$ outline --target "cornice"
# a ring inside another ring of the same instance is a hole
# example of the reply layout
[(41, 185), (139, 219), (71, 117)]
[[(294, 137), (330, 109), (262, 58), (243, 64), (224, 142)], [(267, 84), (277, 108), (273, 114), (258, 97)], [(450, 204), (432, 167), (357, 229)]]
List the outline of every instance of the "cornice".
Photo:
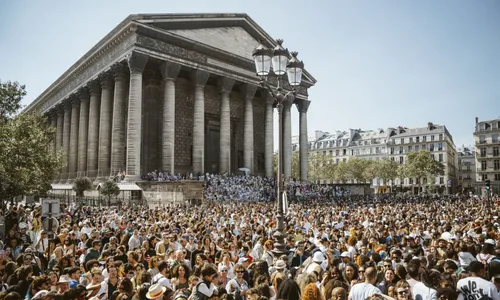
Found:
[[(59, 90), (70, 82), (75, 81), (77, 77), (83, 74), (98, 61), (108, 54), (126, 39), (136, 32), (136, 24), (126, 20), (119, 25), (111, 32), (106, 36), (95, 46), (90, 50), (64, 73), (39, 96), (31, 103), (26, 107), (25, 111), (29, 112), (35, 110), (41, 111), (42, 112), (55, 104), (52, 102), (45, 105), (44, 101), (54, 96)], [(125, 23), (130, 23), (124, 27)], [(60, 98), (55, 101), (61, 100)]]

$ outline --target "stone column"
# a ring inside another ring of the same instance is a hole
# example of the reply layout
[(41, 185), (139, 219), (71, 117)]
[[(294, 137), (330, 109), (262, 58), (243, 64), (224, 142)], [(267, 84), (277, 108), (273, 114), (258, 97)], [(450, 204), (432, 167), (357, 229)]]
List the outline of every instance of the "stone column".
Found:
[(205, 108), (204, 89), (210, 73), (200, 70), (191, 71), (191, 77), (194, 87), (194, 105), (193, 128), (193, 145), (192, 147), (193, 151), (192, 155), (193, 169), (193, 175), (196, 176), (204, 173), (204, 159), (205, 137)]
[(175, 94), (175, 82), (180, 70), (181, 65), (170, 62), (164, 62), (161, 66), (161, 71), (164, 83), (162, 115), (162, 125), (160, 126), (162, 130), (161, 147), (161, 162), (162, 170), (174, 174), (175, 170), (175, 128), (176, 124), (175, 119), (175, 105), (176, 101)]
[[(64, 118), (64, 108), (60, 105), (56, 108), (57, 114), (57, 119), (56, 140), (56, 151), (60, 152), (63, 148), (63, 138)], [(61, 176), (64, 172), (64, 167), (59, 170), (59, 179), (61, 179)]]
[(90, 96), (89, 93), (88, 88), (85, 88), (80, 91), (79, 95), (80, 101), (79, 129), (78, 138), (78, 167), (77, 171), (79, 176), (86, 176), (87, 166), (87, 160), (88, 138), (89, 110), (89, 100)]
[(243, 147), (244, 153), (244, 166), (250, 170), (250, 174), (254, 174), (254, 128), (253, 103), (254, 97), (257, 87), (253, 85), (246, 84), (243, 89), (244, 103), (244, 143)]
[(88, 143), (87, 166), (87, 176), (90, 178), (96, 179), (97, 175), (98, 165), (99, 128), (100, 110), (100, 103), (101, 89), (99, 83), (94, 80), (90, 85), (90, 102), (88, 134)]
[(65, 164), (63, 168), (63, 170), (61, 180), (64, 181), (69, 178), (69, 164), (70, 142), (70, 138), (71, 116), (71, 103), (68, 101), (69, 102), (65, 103), (64, 110), (63, 136), (62, 145), (63, 143), (63, 157)]
[(77, 97), (75, 97), (71, 100), (72, 104), (71, 120), (70, 139), (69, 164), (69, 179), (73, 179), (76, 178), (77, 165), (78, 159), (78, 135), (79, 119), (80, 103)]
[(307, 117), (307, 111), (311, 101), (300, 99), (302, 100), (295, 100), (297, 101), (296, 105), (299, 112), (299, 150), (300, 172), (300, 181), (307, 181), (308, 173), (308, 140)]
[(219, 162), (219, 170), (221, 174), (231, 173), (231, 138), (230, 105), (230, 96), (232, 88), (234, 84), (234, 80), (226, 77), (219, 80), (219, 87), (221, 96), (220, 109), (220, 123)]
[(274, 130), (273, 125), (274, 119), (273, 115), (274, 111), (273, 103), (274, 105), (274, 99), (267, 90), (262, 92), (267, 96), (264, 97), (266, 102), (265, 123), (265, 173), (266, 177), (273, 177), (274, 169), (274, 141), (273, 136)]
[(126, 131), (127, 103), (127, 89), (128, 85), (127, 80), (127, 75), (128, 71), (126, 65), (120, 63), (113, 66), (112, 68), (114, 76), (114, 90), (113, 113), (112, 126), (111, 149), (111, 172), (112, 176), (116, 176), (120, 172), (125, 172), (126, 147), (125, 136)]
[(291, 144), (291, 108), (293, 99), (289, 96), (283, 103), (283, 120), (284, 124), (283, 133), (284, 155), (283, 153), (284, 161), (284, 174), (285, 178), (291, 177), (292, 171), (292, 167)]
[(100, 110), (99, 133), (99, 146), (98, 173), (99, 181), (105, 181), (110, 177), (111, 173), (110, 167), (111, 151), (111, 129), (113, 118), (112, 110), (113, 108), (113, 81), (111, 75), (107, 73), (105, 73), (98, 77), (101, 85), (101, 101)]
[(142, 103), (143, 75), (142, 73), (148, 60), (148, 56), (137, 52), (132, 52), (128, 59), (128, 63), (130, 71), (129, 96), (128, 108), (127, 129), (126, 173), (126, 181), (138, 181), (141, 177), (141, 166), (142, 116)]
[(57, 109), (54, 109), (50, 114), (50, 125), (55, 132), (53, 142), (51, 146), (52, 148), (52, 152), (56, 153), (57, 149), (57, 145), (56, 141), (57, 137), (57, 123), (58, 113)]

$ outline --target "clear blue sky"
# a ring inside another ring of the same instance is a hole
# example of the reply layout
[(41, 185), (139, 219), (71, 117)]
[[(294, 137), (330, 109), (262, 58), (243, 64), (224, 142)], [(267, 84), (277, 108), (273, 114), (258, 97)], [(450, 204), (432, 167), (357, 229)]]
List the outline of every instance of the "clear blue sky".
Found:
[[(318, 82), (310, 91), (309, 131), (311, 136), (315, 130), (331, 131), (352, 128), (373, 129), (394, 126), (425, 126), (429, 121), (447, 125), (457, 145), (473, 143), (474, 116), (482, 120), (500, 117), (500, 0), (442, 0), (388, 1), (382, 0), (348, 1), (326, 0), (301, 1), (261, 0), (245, 1), (233, 0), (191, 1), (146, 0), (138, 1), (34, 1), (0, 1), (0, 79), (5, 80), (16, 80), (27, 85), (26, 105), (34, 99), (106, 34), (128, 15), (137, 13), (246, 12), (273, 37), (285, 39), (286, 48), (299, 51), (299, 55)], [(298, 133), (298, 116), (294, 109), (293, 133)]]

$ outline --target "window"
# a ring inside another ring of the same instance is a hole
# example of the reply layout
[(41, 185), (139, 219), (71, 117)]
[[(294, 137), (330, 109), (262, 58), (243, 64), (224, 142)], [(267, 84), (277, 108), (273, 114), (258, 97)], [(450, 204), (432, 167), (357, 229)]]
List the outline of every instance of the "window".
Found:
[(493, 156), (499, 156), (499, 147), (493, 147)]
[(498, 134), (494, 134), (493, 136), (492, 134), (492, 143), (498, 143), (499, 137), (499, 135)]
[(416, 178), (416, 184), (420, 184), (420, 178)]
[(380, 149), (381, 148), (377, 147), (375, 149), (376, 154), (380, 154)]
[(416, 142), (419, 143), (420, 141), (420, 137), (417, 136), (416, 138)]
[(443, 162), (443, 155), (441, 152), (439, 155), (439, 159), (438, 160), (439, 162)]
[(338, 150), (336, 150), (335, 153), (336, 156), (339, 156), (340, 151)]
[(394, 149), (395, 151), (394, 147), (391, 147), (390, 150), (390, 154), (394, 154)]
[(392, 139), (392, 144), (396, 144), (396, 143), (395, 139)]
[(400, 164), (403, 164), (404, 162), (404, 157), (402, 156), (399, 157)]
[(481, 161), (481, 170), (484, 171), (485, 171), (487, 166), (487, 162), (485, 161)]
[(403, 154), (404, 152), (404, 150), (402, 146), (400, 147), (399, 148), (399, 154)]
[(430, 152), (434, 151), (434, 144), (430, 144), (429, 147), (429, 151), (432, 151)]
[(494, 176), (495, 180), (494, 178), (495, 181), (500, 181), (500, 174), (495, 174), (495, 178)]
[(479, 143), (483, 144), (484, 143), (486, 142), (486, 137), (483, 135), (482, 134), (479, 138)]
[(343, 158), (343, 162), (346, 162), (348, 160), (345, 158)]
[(439, 134), (439, 139), (440, 141), (443, 140), (443, 134)]
[(346, 153), (346, 149), (343, 149), (343, 154), (344, 156), (348, 153)]
[(401, 138), (400, 143), (403, 144), (404, 144), (404, 138)]
[(327, 152), (325, 151), (323, 151), (323, 155), (326, 155)]
[(444, 184), (444, 178), (443, 177), (439, 177), (439, 182), (440, 184)]
[(486, 174), (482, 174), (481, 177), (482, 177), (482, 181), (484, 181), (488, 179), (488, 175)]
[(422, 139), (423, 142), (426, 142), (427, 140), (427, 136), (423, 136)]
[(409, 178), (409, 183), (410, 185), (413, 184), (413, 178)]
[(395, 161), (395, 157), (391, 157), (391, 160), (394, 161)]
[(499, 170), (500, 168), (500, 160), (494, 160), (494, 170)]
[(373, 154), (373, 148), (369, 148), (369, 154)]
[(431, 141), (434, 141), (435, 138), (434, 135), (431, 135)]
[(443, 151), (443, 143), (439, 143), (438, 146), (438, 151)]
[(354, 150), (349, 151), (352, 153), (349, 155), (354, 156)]
[(486, 155), (486, 148), (480, 148), (480, 155), (481, 157), (485, 157)]
[(355, 150), (355, 155), (358, 156), (360, 155), (360, 150), (358, 149)]
[(329, 152), (330, 157), (331, 156), (333, 156), (333, 151), (331, 149)]
[(420, 150), (420, 149), (419, 145), (415, 145), (415, 152), (419, 152)]
[(413, 147), (411, 145), (409, 146), (408, 147), (408, 152), (411, 152)]
[(338, 157), (336, 160), (337, 165), (339, 163), (340, 159)]
[(427, 145), (425, 144), (422, 145), (422, 150), (427, 150)]
[(410, 137), (409, 140), (410, 143), (413, 143), (413, 137)]

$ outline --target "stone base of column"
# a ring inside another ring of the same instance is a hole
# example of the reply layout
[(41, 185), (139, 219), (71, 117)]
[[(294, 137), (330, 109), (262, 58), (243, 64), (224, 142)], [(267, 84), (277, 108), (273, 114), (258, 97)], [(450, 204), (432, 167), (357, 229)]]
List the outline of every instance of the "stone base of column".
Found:
[(139, 175), (126, 175), (123, 181), (121, 182), (133, 182), (142, 181), (141, 176)]

